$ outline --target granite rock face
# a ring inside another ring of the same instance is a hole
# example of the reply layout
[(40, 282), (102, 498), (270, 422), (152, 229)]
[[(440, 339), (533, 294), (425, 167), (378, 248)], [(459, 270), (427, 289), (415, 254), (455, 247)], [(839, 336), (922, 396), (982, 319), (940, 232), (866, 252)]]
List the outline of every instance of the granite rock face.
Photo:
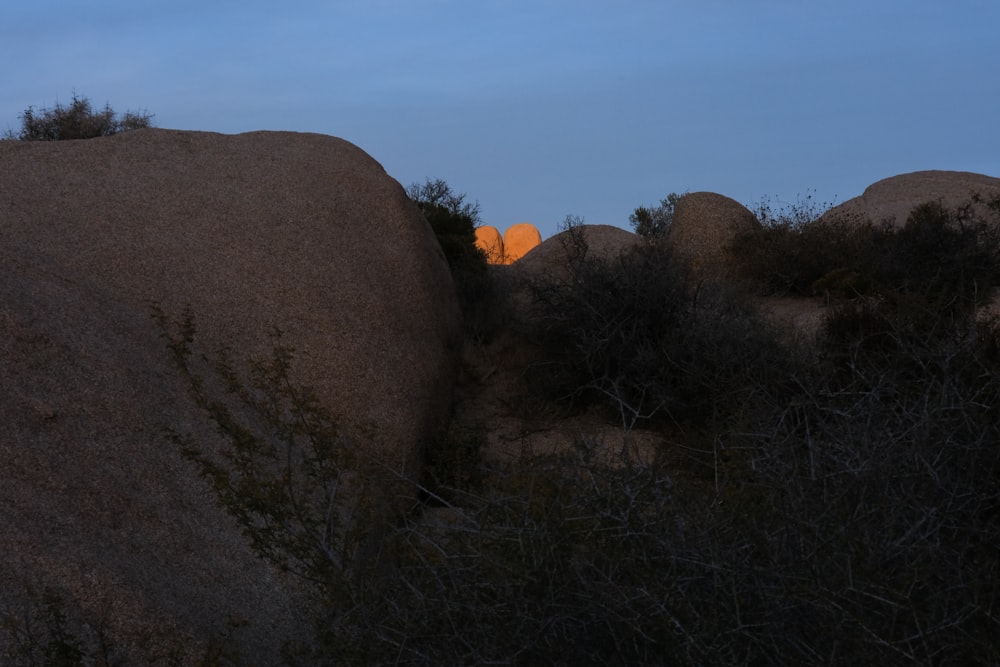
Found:
[(821, 219), (827, 221), (847, 221), (857, 220), (877, 223), (888, 222), (897, 227), (903, 226), (913, 208), (927, 202), (939, 203), (948, 210), (969, 203), (971, 196), (977, 194), (986, 197), (1000, 195), (1000, 178), (968, 172), (950, 171), (920, 171), (895, 176), (881, 180), (871, 185), (859, 196), (844, 202), (826, 212)]
[(760, 223), (749, 209), (731, 198), (711, 192), (696, 192), (685, 194), (676, 202), (672, 222), (668, 230), (668, 238), (677, 257), (688, 262), (698, 275), (712, 280), (727, 277), (729, 264), (728, 247), (738, 235), (760, 229)]
[(400, 186), (366, 153), (345, 141), (322, 135), (270, 132), (230, 135), (149, 129), (93, 140), (61, 142), (0, 142), (0, 512), (0, 591), (44, 584), (63, 590), (82, 615), (109, 613), (108, 625), (125, 638), (142, 636), (151, 629), (198, 643), (223, 630), (227, 618), (248, 617), (243, 634), (251, 651), (277, 648), (282, 634), (297, 625), (295, 584), (254, 556), (234, 522), (218, 507), (210, 490), (165, 434), (169, 428), (218, 445), (218, 440), (173, 366), (149, 310), (151, 301), (175, 317), (190, 305), (196, 324), (195, 348), (210, 355), (225, 346), (236, 363), (270, 353), (274, 328), (282, 330), (282, 344), (294, 349), (293, 380), (312, 387), (346, 434), (404, 477), (419, 477), (422, 447), (445, 424), (460, 350), (461, 318), (447, 264), (428, 224)]
[(615, 226), (585, 224), (570, 230), (563, 231), (545, 240), (531, 250), (515, 264), (518, 272), (526, 276), (537, 277), (548, 275), (561, 279), (565, 277), (571, 260), (585, 256), (612, 259), (642, 243), (642, 239), (635, 234)]
[(514, 263), (541, 243), (541, 237), (537, 228), (532, 223), (519, 223), (510, 227), (501, 235), (498, 229), (492, 226), (481, 226), (476, 229), (476, 245), (486, 256), (487, 263), (494, 265), (505, 265)]
[(476, 239), (476, 247), (485, 252), (487, 264), (504, 264), (504, 246), (503, 237), (497, 228), (492, 226), (485, 225), (477, 227), (475, 231)]
[(540, 233), (532, 223), (518, 223), (508, 228), (504, 233), (504, 262), (508, 264), (514, 263), (524, 256), (541, 243)]

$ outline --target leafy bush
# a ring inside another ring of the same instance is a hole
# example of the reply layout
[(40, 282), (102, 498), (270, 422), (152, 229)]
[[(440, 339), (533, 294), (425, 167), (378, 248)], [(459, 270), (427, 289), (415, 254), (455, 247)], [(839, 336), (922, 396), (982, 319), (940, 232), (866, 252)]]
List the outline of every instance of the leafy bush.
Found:
[(28, 107), (21, 115), (21, 130), (16, 136), (10, 131), (7, 138), (14, 138), (25, 141), (51, 141), (85, 139), (107, 136), (137, 129), (152, 127), (152, 115), (144, 112), (127, 112), (119, 118), (108, 104), (100, 111), (94, 110), (88, 98), (74, 95), (68, 107), (57, 103), (54, 108), (35, 111), (33, 107)]

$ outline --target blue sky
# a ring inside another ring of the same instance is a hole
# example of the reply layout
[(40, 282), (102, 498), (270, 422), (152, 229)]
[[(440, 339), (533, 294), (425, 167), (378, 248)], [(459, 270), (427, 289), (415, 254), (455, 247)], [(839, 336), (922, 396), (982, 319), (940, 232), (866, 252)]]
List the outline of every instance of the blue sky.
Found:
[(844, 201), (883, 177), (923, 169), (956, 169), (1000, 176), (1000, 4), (995, 0), (422, 0), (234, 1), (36, 0), (9, 4), (0, 11), (0, 130), (16, 129), (21, 111), (69, 101), (74, 91), (120, 111), (148, 109), (159, 127), (233, 133), (262, 129), (318, 132), (343, 137), (366, 150), (403, 184), (439, 177), (481, 204), (484, 222), (501, 228), (527, 220), (549, 237), (568, 214), (627, 228), (630, 211), (676, 192), (712, 190), (752, 206), (764, 197), (787, 203), (809, 194), (822, 203)]

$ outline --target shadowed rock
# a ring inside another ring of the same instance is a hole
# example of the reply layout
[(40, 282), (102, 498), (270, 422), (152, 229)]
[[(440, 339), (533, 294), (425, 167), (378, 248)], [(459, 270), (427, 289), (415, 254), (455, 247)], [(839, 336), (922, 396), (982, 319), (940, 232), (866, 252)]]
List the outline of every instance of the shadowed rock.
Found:
[(911, 211), (918, 205), (929, 202), (937, 202), (948, 210), (968, 203), (973, 194), (977, 193), (985, 197), (1000, 194), (1000, 179), (976, 173), (953, 171), (935, 171), (931, 170), (898, 175), (878, 181), (867, 188), (861, 195), (832, 208), (820, 218), (825, 221), (846, 221), (859, 220), (877, 223), (888, 222), (898, 227), (904, 225)]
[(713, 192), (696, 192), (683, 195), (676, 203), (672, 222), (668, 232), (668, 238), (677, 257), (690, 263), (693, 269), (704, 278), (719, 279), (727, 276), (729, 263), (728, 247), (737, 236), (745, 232), (760, 228), (760, 224), (752, 212), (735, 200)]
[(69, 607), (94, 620), (103, 615), (115, 638), (141, 656), (161, 645), (197, 646), (223, 630), (228, 619), (247, 618), (248, 624), (237, 640), (251, 659), (274, 665), (279, 642), (299, 624), (296, 585), (255, 557), (234, 522), (220, 510), (211, 492), (164, 434), (168, 426), (212, 446), (219, 441), (172, 366), (148, 307), (153, 300), (174, 316), (190, 303), (195, 316), (197, 351), (211, 354), (225, 345), (235, 361), (269, 352), (273, 327), (284, 331), (282, 342), (295, 349), (294, 380), (312, 386), (351, 437), (385, 461), (388, 468), (416, 478), (422, 446), (445, 422), (462, 326), (446, 262), (426, 221), (399, 185), (367, 154), (343, 140), (319, 135), (262, 132), (234, 136), (162, 130), (142, 130), (106, 138), (71, 142), (0, 142), (0, 446), (0, 552), (0, 605), (14, 605), (24, 586), (52, 585), (70, 596)]
[(563, 231), (546, 239), (517, 263), (517, 271), (529, 275), (541, 275), (549, 273), (559, 275), (565, 274), (570, 261), (581, 252), (593, 257), (613, 258), (641, 243), (642, 239), (631, 232), (611, 225), (581, 225), (571, 230)]
[(549, 275), (563, 280), (568, 274), (570, 261), (582, 253), (591, 257), (613, 258), (641, 243), (642, 239), (633, 233), (610, 225), (583, 225), (569, 230), (563, 231), (547, 239), (529, 252), (516, 263), (516, 271), (527, 278)]

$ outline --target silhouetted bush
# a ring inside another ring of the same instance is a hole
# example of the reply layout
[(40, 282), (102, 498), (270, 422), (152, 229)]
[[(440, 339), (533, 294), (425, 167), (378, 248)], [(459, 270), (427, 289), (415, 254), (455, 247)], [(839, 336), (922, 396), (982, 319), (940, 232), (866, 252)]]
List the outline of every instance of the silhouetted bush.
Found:
[(119, 117), (108, 104), (101, 110), (94, 110), (88, 98), (74, 95), (69, 106), (58, 104), (50, 109), (42, 109), (36, 112), (33, 107), (28, 107), (21, 115), (21, 129), (18, 134), (8, 133), (8, 138), (14, 138), (25, 141), (52, 141), (86, 139), (112, 135), (132, 130), (152, 127), (152, 115), (144, 112), (127, 112)]
[(755, 625), (754, 637), (769, 664), (819, 663), (958, 664), (995, 664), (1000, 658), (997, 617), (986, 611), (999, 601), (997, 545), (1000, 541), (1000, 488), (994, 483), (1000, 468), (1000, 371), (990, 352), (996, 325), (983, 325), (990, 335), (969, 335), (968, 324), (951, 324), (951, 335), (919, 336), (886, 313), (863, 302), (854, 313), (868, 332), (827, 342), (842, 347), (834, 369), (822, 362), (813, 372), (796, 375), (798, 389), (793, 399), (775, 400), (767, 422), (726, 438), (728, 445), (751, 453), (751, 471), (738, 492), (733, 527), (752, 557), (742, 563), (742, 586), (753, 591), (743, 602), (744, 623)]
[(881, 227), (862, 221), (850, 220), (818, 221), (823, 209), (807, 198), (803, 201), (775, 210), (767, 199), (756, 207), (755, 213), (762, 224), (760, 229), (743, 234), (734, 241), (732, 248), (739, 274), (750, 280), (766, 294), (808, 296), (824, 288), (852, 296), (867, 293), (871, 288), (868, 274), (877, 251), (878, 239), (885, 233)]
[(665, 237), (672, 222), (675, 205), (681, 196), (676, 193), (670, 193), (666, 198), (662, 199), (658, 205), (647, 207), (637, 207), (629, 217), (629, 221), (635, 233), (648, 241), (653, 241)]
[(528, 317), (527, 336), (539, 349), (540, 361), (530, 369), (529, 377), (538, 391), (575, 410), (602, 403), (630, 424), (656, 421), (687, 422), (704, 425), (733, 409), (749, 394), (748, 388), (772, 382), (787, 362), (786, 354), (741, 294), (720, 285), (705, 286), (693, 280), (680, 263), (674, 261), (667, 245), (644, 245), (611, 258), (591, 255), (579, 228), (570, 226), (565, 235), (570, 273), (564, 278), (545, 276), (530, 283), (532, 309)]
[(498, 316), (502, 309), (502, 299), (498, 298), (494, 281), (485, 253), (476, 246), (475, 228), (481, 224), (479, 204), (466, 202), (464, 194), (455, 194), (444, 180), (427, 180), (422, 184), (415, 183), (407, 188), (407, 194), (417, 204), (432, 228), (449, 264), (468, 333), (472, 337), (478, 339), (488, 339), (496, 329)]
[(1000, 213), (989, 219), (975, 215), (970, 204), (951, 211), (933, 201), (914, 208), (902, 229), (886, 238), (886, 254), (882, 259), (879, 280), (888, 293), (898, 293), (907, 297), (916, 298), (938, 309), (939, 316), (964, 316), (989, 300), (991, 288), (1000, 284)]
[(1000, 283), (1000, 203), (987, 206), (987, 214), (977, 213), (971, 203), (950, 211), (933, 201), (914, 208), (902, 228), (860, 220), (820, 220), (815, 209), (800, 205), (777, 215), (761, 204), (762, 229), (742, 236), (733, 245), (740, 273), (758, 285), (766, 294), (823, 295), (833, 298), (847, 298), (877, 294), (898, 295), (944, 308), (949, 312), (965, 314), (989, 300), (990, 288)]
[(441, 179), (433, 180), (427, 179), (424, 184), (413, 183), (407, 189), (407, 194), (418, 206), (430, 224), (441, 246), (449, 265), (453, 268), (479, 263), (479, 258), (485, 265), (485, 256), (475, 246), (475, 229), (481, 222), (478, 203), (470, 203), (465, 200), (465, 194), (458, 194), (452, 191), (449, 185)]

